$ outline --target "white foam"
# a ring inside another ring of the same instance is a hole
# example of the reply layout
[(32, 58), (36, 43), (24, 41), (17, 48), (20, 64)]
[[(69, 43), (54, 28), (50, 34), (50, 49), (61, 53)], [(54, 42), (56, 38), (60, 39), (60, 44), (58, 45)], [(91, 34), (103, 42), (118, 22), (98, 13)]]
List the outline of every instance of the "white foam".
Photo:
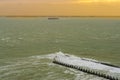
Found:
[(113, 73), (120, 73), (120, 68), (111, 67), (111, 66), (104, 65), (100, 63), (95, 63), (99, 61), (94, 60), (96, 61), (95, 62), (90, 60), (91, 61), (87, 60), (83, 60), (82, 58), (74, 56), (75, 55), (63, 54), (62, 52), (58, 52), (55, 58), (56, 60), (67, 64), (79, 66), (86, 67), (87, 68), (100, 70)]
[[(64, 53), (60, 51), (61, 52), (51, 53), (53, 54), (42, 55), (38, 55), (27, 57), (21, 58), (17, 60), (19, 61), (16, 61), (9, 65), (3, 66), (0, 67), (0, 79), (5, 78), (6, 78), (12, 74), (18, 73), (16, 74), (22, 74), (22, 72), (26, 72), (23, 70), (27, 69), (30, 70), (35, 67), (39, 69), (41, 68), (38, 68), (42, 65), (46, 65), (50, 67), (48, 70), (51, 71), (52, 66), (54, 68), (56, 67), (62, 71), (66, 74), (70, 74), (74, 76), (74, 79), (72, 80), (90, 80), (90, 78), (95, 80), (101, 80), (101, 78), (93, 76), (86, 75), (85, 73), (69, 68), (65, 68), (61, 66), (56, 65), (58, 66), (55, 65), (57, 64), (53, 64), (52, 61), (55, 57), (56, 56), (63, 57), (63, 60), (66, 60), (67, 59), (69, 63), (69, 60), (70, 62), (71, 64), (72, 62), (72, 61), (73, 59), (74, 62), (73, 58), (79, 58), (73, 55), (65, 54)], [(57, 71), (53, 71), (52, 73), (47, 73), (51, 76), (48, 76), (46, 80), (47, 80), (52, 77), (52, 78), (56, 77), (60, 78), (59, 77), (58, 75), (57, 77), (55, 72)], [(72, 59), (72, 60), (71, 60), (70, 60), (67, 58), (65, 56), (65, 55), (72, 58), (70, 59)], [(37, 73), (35, 73), (35, 75), (40, 75)], [(79, 61), (77, 60), (78, 61), (74, 64), (78, 64), (77, 62)], [(47, 62), (46, 60), (47, 58), (48, 60)], [(59, 80), (61, 79), (57, 79), (55, 80)], [(45, 62), (43, 62), (44, 60), (45, 59)], [(59, 75), (61, 74), (59, 73), (58, 73)], [(81, 59), (80, 57), (79, 59)], [(67, 80), (66, 78), (65, 80)]]
[(46, 59), (45, 58), (49, 59), (53, 59), (56, 55), (57, 54), (46, 54), (48, 55), (44, 55), (32, 56), (28, 58), (42, 59)]
[[(42, 55), (32, 56), (27, 58), (31, 61), (27, 62), (28, 61), (24, 62), (19, 62), (13, 65), (1, 66), (0, 69), (3, 70), (6, 68), (17, 66), (24, 64), (26, 64), (30, 62), (33, 64), (31, 65), (36, 65), (40, 64), (39, 61), (39, 59), (51, 59), (52, 60), (56, 57), (57, 60), (60, 60), (65, 63), (72, 64), (70, 65), (84, 66), (88, 68), (101, 70), (108, 71), (114, 73), (120, 73), (120, 68), (111, 67), (109, 66), (103, 65), (99, 63), (95, 63), (95, 62), (99, 62), (99, 61), (91, 59), (86, 58), (88, 59), (86, 60), (82, 60), (82, 58), (74, 56), (75, 55), (64, 54), (64, 53), (60, 51), (60, 52), (53, 53), (53, 54)], [(54, 64), (49, 64), (52, 65)], [(84, 59), (86, 59), (85, 57)]]
[[(99, 62), (99, 61), (93, 59), (85, 58), (81, 58), (73, 55), (65, 54), (62, 52), (60, 51), (52, 54), (37, 56), (33, 56), (30, 58), (40, 59), (44, 59), (45, 58), (53, 60), (57, 55), (57, 59), (59, 59), (64, 62), (67, 63), (74, 65), (81, 66), (85, 66), (89, 68), (96, 69), (100, 70), (107, 71), (114, 73), (120, 73), (120, 68), (111, 67), (111, 66), (104, 65), (100, 63)], [(87, 60), (82, 60), (85, 59)]]

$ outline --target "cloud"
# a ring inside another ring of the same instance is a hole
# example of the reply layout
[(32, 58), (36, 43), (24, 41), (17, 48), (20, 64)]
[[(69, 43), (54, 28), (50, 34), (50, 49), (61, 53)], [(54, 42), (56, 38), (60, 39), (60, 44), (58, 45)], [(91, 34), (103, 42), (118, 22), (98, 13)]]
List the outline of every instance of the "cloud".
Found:
[(0, 2), (70, 2), (74, 0), (72, 0), (0, 0)]
[(0, 0), (0, 2), (9, 2), (13, 3), (16, 2), (14, 3), (18, 2), (19, 4), (19, 2), (24, 3), (92, 3), (92, 2), (96, 3), (101, 2), (106, 2), (104, 3), (109, 2), (120, 2), (120, 0)]

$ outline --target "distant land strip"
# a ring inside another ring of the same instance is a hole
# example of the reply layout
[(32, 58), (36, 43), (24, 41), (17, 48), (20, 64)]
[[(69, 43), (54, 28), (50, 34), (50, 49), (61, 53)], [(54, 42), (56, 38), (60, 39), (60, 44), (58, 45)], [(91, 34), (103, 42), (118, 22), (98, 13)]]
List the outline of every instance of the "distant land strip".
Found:
[(8, 16), (10, 15), (6, 16), (0, 16), (1, 17), (101, 17), (114, 18), (120, 18), (120, 16), (31, 16), (33, 15), (27, 16), (28, 15), (22, 16), (21, 15), (19, 16), (20, 15), (14, 16), (10, 16), (12, 15)]

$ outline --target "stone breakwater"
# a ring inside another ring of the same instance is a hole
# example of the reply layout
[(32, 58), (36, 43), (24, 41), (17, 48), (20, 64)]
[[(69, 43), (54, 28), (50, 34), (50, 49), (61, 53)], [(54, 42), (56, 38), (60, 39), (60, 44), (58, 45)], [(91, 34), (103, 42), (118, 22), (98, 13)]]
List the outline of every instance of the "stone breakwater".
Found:
[(90, 60), (77, 57), (72, 55), (64, 54), (61, 52), (60, 52), (57, 54), (56, 55), (53, 60), (53, 64), (54, 63), (64, 66), (76, 69), (90, 74), (105, 78), (111, 80), (120, 80), (120, 68), (118, 67), (111, 66), (103, 64), (98, 61)]

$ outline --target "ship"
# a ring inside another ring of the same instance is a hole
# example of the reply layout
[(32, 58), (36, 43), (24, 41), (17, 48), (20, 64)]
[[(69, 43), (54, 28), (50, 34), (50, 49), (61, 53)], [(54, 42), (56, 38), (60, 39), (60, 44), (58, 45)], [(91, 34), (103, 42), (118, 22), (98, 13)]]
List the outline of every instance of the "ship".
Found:
[(48, 20), (58, 20), (60, 18), (56, 17), (49, 17)]

